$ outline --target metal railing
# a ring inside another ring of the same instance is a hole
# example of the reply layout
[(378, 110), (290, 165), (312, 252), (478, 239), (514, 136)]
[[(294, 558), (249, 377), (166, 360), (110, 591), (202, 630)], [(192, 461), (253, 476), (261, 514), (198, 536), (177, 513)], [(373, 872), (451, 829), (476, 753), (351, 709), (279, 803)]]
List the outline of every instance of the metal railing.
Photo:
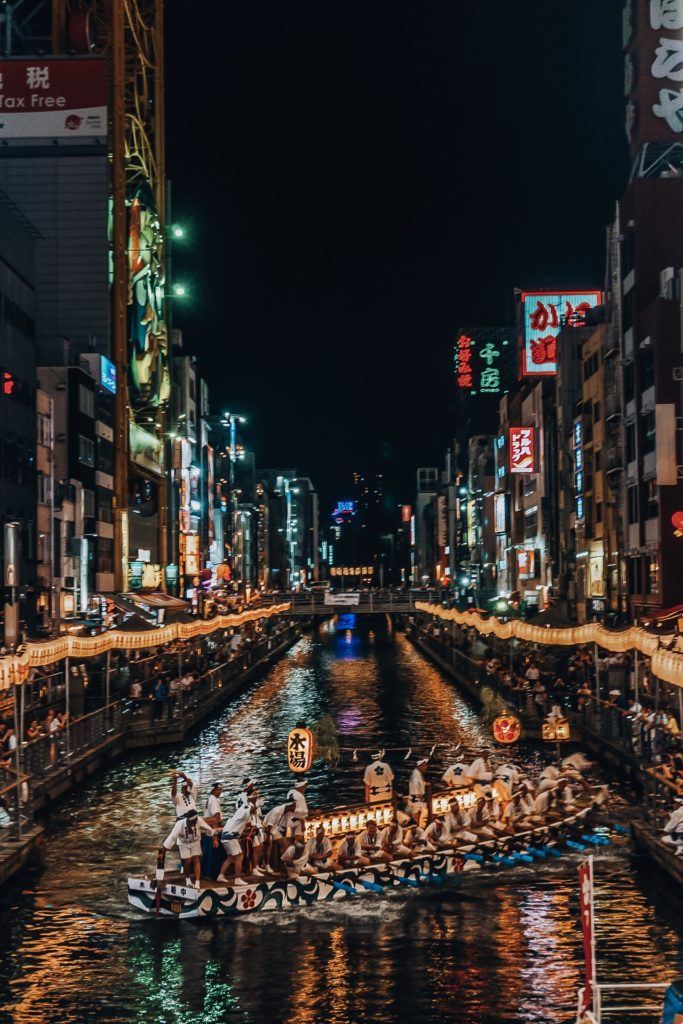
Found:
[(44, 778), (47, 774), (68, 766), (77, 757), (100, 744), (106, 739), (123, 732), (122, 709), (122, 702), (114, 702), (62, 727), (57, 731), (20, 746), (20, 761), (23, 771), (34, 781)]
[(0, 811), (2, 815), (0, 822), (0, 853), (3, 842), (16, 842), (21, 841), (23, 833), (33, 825), (33, 816), (31, 802), (31, 779), (25, 774), (5, 769), (0, 772)]

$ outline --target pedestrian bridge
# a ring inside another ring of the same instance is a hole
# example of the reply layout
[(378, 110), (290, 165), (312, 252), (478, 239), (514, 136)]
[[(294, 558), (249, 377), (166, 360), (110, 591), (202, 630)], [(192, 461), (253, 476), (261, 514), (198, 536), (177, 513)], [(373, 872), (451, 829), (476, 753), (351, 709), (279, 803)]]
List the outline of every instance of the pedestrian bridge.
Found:
[(433, 601), (437, 600), (437, 593), (423, 590), (399, 591), (384, 590), (338, 591), (313, 590), (287, 593), (280, 592), (262, 595), (261, 604), (274, 604), (290, 602), (291, 606), (286, 614), (294, 616), (330, 615), (347, 613), (367, 615), (386, 614), (405, 614), (414, 612), (416, 602)]

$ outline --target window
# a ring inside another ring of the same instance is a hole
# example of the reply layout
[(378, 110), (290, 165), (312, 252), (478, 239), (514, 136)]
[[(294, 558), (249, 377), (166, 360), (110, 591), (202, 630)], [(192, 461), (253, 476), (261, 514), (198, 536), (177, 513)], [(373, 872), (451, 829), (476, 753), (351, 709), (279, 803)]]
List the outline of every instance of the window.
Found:
[(538, 529), (538, 512), (536, 508), (534, 511), (529, 514), (525, 514), (524, 523), (524, 534), (525, 540), (532, 540), (536, 538)]
[(654, 349), (651, 342), (648, 346), (640, 350), (639, 359), (640, 389), (641, 393), (654, 385), (655, 368), (654, 357)]
[(602, 502), (595, 502), (595, 524), (601, 524), (603, 520), (603, 507)]
[(634, 524), (638, 522), (638, 503), (637, 486), (631, 486), (627, 488), (628, 524)]
[(95, 495), (93, 491), (84, 487), (83, 492), (83, 508), (84, 516), (90, 518), (94, 517), (95, 513)]
[(648, 519), (657, 517), (659, 513), (658, 492), (658, 488), (655, 479), (651, 479), (644, 482), (642, 486), (643, 499), (644, 518)]
[(634, 400), (635, 394), (635, 386), (634, 363), (631, 361), (624, 365), (623, 375), (624, 391), (625, 402)]
[(113, 540), (99, 537), (97, 541), (97, 571), (103, 573), (109, 573), (113, 572), (113, 566), (114, 562), (113, 553)]
[(593, 402), (593, 419), (594, 423), (599, 422), (601, 417), (601, 407), (599, 402)]
[(635, 424), (631, 423), (626, 426), (626, 458), (627, 464), (636, 460), (636, 439)]
[(94, 418), (94, 392), (81, 383), (79, 385), (79, 409), (81, 413), (91, 418)]
[(98, 471), (111, 475), (114, 473), (114, 451), (112, 442), (98, 435), (96, 444), (97, 450), (97, 463), (96, 467)]
[(627, 567), (628, 583), (628, 592), (632, 595), (640, 593), (640, 558), (629, 558)]
[(93, 440), (82, 435), (79, 435), (79, 461), (91, 467), (94, 467), (95, 455), (95, 446)]
[(651, 411), (642, 417), (642, 454), (644, 455), (653, 452), (655, 449), (656, 434), (655, 417), (655, 412)]
[(584, 534), (587, 539), (593, 536), (593, 499), (589, 496), (584, 496)]
[(646, 580), (647, 592), (654, 595), (659, 594), (660, 588), (660, 571), (658, 558), (655, 555), (649, 562), (649, 567), (647, 567)]
[(97, 493), (97, 518), (99, 522), (112, 523), (113, 521), (112, 493), (102, 488), (98, 488)]
[(596, 473), (600, 472), (602, 467), (602, 453), (601, 449), (595, 449), (594, 452), (594, 469)]
[(37, 499), (40, 504), (50, 504), (52, 495), (52, 482), (51, 477), (40, 472), (37, 475)]

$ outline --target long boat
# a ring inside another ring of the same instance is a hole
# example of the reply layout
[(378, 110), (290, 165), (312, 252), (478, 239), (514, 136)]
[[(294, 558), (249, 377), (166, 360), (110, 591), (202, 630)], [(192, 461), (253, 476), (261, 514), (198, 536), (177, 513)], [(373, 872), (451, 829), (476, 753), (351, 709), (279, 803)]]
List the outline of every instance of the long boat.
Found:
[[(128, 901), (137, 910), (150, 914), (180, 919), (239, 915), (261, 911), (280, 910), (342, 900), (401, 887), (419, 888), (425, 882), (441, 883), (447, 876), (456, 876), (485, 866), (497, 870), (555, 859), (563, 848), (580, 851), (603, 842), (602, 838), (586, 832), (587, 820), (604, 802), (604, 789), (600, 787), (576, 803), (565, 816), (537, 827), (482, 840), (473, 845), (464, 843), (440, 850), (354, 868), (325, 871), (310, 876), (262, 878), (254, 877), (232, 885), (202, 878), (199, 886), (186, 884), (181, 872), (167, 873), (162, 880), (149, 876), (128, 878)], [(383, 826), (392, 820), (396, 810), (390, 805), (367, 805), (362, 808), (343, 808), (312, 819), (307, 830), (308, 835), (319, 821), (326, 825), (328, 834), (342, 835), (358, 831), (372, 818)], [(472, 802), (466, 792), (453, 791), (460, 803)], [(442, 806), (447, 806), (448, 795), (433, 798)]]

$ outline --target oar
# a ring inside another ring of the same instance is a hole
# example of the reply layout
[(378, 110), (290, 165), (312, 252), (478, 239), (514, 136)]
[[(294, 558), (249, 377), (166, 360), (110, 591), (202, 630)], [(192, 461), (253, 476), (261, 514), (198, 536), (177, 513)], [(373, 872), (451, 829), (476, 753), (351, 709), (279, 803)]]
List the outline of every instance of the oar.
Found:
[(533, 857), (539, 860), (545, 861), (547, 858), (547, 854), (541, 849), (534, 847), (528, 846), (526, 848), (526, 852)]
[(616, 823), (611, 825), (612, 831), (624, 836), (630, 836), (630, 831), (628, 828)]
[(381, 894), (384, 892), (384, 888), (378, 884), (374, 882), (359, 878), (357, 881), (368, 890), (376, 893)]
[(574, 841), (570, 839), (566, 839), (566, 846), (572, 849), (580, 852), (584, 852), (586, 848), (585, 844), (579, 843)]
[(358, 891), (353, 887), (347, 883), (339, 882), (332, 878), (327, 879), (331, 885), (336, 889), (344, 892), (349, 895), (357, 895)]
[(419, 888), (419, 883), (416, 879), (409, 877), (405, 877), (398, 875), (393, 875), (394, 880), (401, 884), (407, 885), (414, 888)]
[(590, 834), (582, 834), (580, 839), (587, 841), (587, 842), (597, 846), (603, 846), (610, 845), (610, 840), (606, 837), (594, 833)]

